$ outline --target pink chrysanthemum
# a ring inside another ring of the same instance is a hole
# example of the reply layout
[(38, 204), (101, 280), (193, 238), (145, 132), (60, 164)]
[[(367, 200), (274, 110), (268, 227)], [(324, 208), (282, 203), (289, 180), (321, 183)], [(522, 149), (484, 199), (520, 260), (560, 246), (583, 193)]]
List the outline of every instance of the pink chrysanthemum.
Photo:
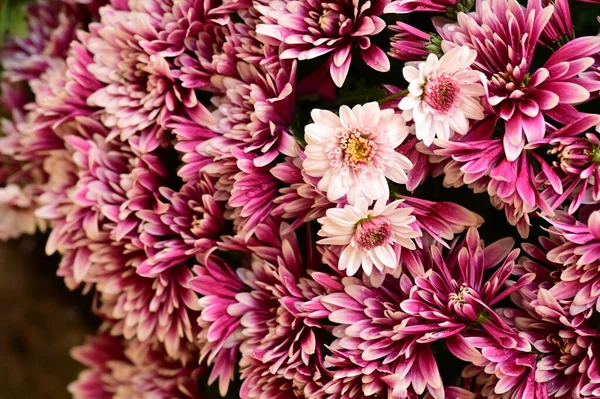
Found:
[(88, 243), (87, 262), (90, 268), (88, 279), (96, 284), (96, 290), (100, 293), (98, 312), (115, 324), (110, 328), (113, 335), (122, 335), (127, 339), (135, 338), (141, 341), (158, 340), (163, 344), (168, 355), (177, 359), (182, 353), (181, 349), (189, 342), (193, 341), (198, 329), (193, 321), (197, 317), (199, 309), (197, 296), (190, 288), (188, 284), (193, 275), (190, 269), (184, 264), (168, 269), (155, 278), (146, 278), (137, 274), (136, 269), (147, 256), (140, 242), (115, 243), (109, 240)]
[(149, 257), (137, 269), (138, 274), (149, 277), (155, 277), (164, 271), (185, 262), (195, 256), (200, 257), (208, 255), (216, 246), (219, 236), (223, 233), (225, 221), (223, 216), (224, 204), (216, 201), (214, 197), (215, 190), (213, 182), (205, 176), (201, 176), (198, 181), (189, 182), (176, 192), (163, 186), (159, 189), (166, 202), (167, 206), (163, 213), (140, 211), (137, 216), (145, 221), (143, 228), (145, 234), (142, 240), (146, 245), (146, 251)]
[(411, 250), (415, 249), (415, 244), (412, 239), (420, 236), (420, 232), (416, 231), (412, 225), (416, 219), (411, 214), (413, 208), (399, 208), (400, 200), (387, 204), (385, 200), (378, 200), (371, 210), (365, 199), (359, 199), (355, 206), (347, 205), (343, 208), (334, 208), (327, 210), (326, 217), (320, 218), (321, 229), (317, 234), (323, 238), (317, 242), (323, 245), (339, 245), (344, 246), (339, 261), (338, 269), (346, 271), (348, 276), (353, 276), (361, 268), (367, 276), (371, 276), (371, 281), (380, 286), (386, 273), (397, 275), (399, 253), (402, 247)]
[(80, 373), (77, 380), (71, 383), (68, 389), (75, 399), (112, 399), (147, 398), (153, 397), (160, 398), (189, 398), (198, 399), (202, 397), (196, 381), (202, 371), (193, 357), (193, 348), (190, 344), (186, 349), (186, 358), (176, 360), (168, 357), (158, 342), (127, 341), (103, 333), (88, 338), (86, 344), (72, 349), (71, 356), (88, 368)]
[(484, 118), (483, 107), (479, 99), (485, 94), (480, 73), (469, 69), (477, 54), (466, 47), (458, 47), (448, 52), (438, 59), (435, 54), (430, 54), (425, 61), (420, 63), (416, 66), (408, 65), (403, 68), (404, 78), (409, 82), (408, 95), (400, 101), (399, 108), (405, 111), (403, 116), (414, 121), (417, 138), (424, 141), (425, 145), (430, 146), (436, 136), (441, 139), (448, 140), (456, 133), (463, 135), (469, 130), (469, 120), (480, 120)]
[(303, 163), (303, 168), (309, 176), (320, 177), (318, 188), (327, 194), (329, 200), (334, 201), (346, 196), (351, 205), (363, 196), (369, 200), (385, 199), (389, 198), (389, 187), (386, 178), (401, 184), (407, 181), (406, 171), (413, 166), (406, 157), (394, 151), (408, 135), (408, 130), (402, 117), (390, 109), (380, 110), (379, 105), (373, 102), (363, 105), (357, 105), (351, 109), (345, 105), (340, 108), (340, 117), (329, 111), (315, 109), (310, 113), (314, 122), (306, 126), (305, 133), (307, 144), (305, 151), (306, 157)]
[(573, 316), (545, 289), (536, 289), (537, 293), (529, 292), (522, 292), (523, 297), (515, 302), (522, 303), (526, 312), (522, 312), (512, 309), (504, 309), (504, 316), (515, 325), (538, 352), (540, 359), (536, 366), (535, 378), (537, 382), (546, 384), (549, 397), (556, 398), (590, 398), (594, 396), (600, 386), (600, 382), (595, 358), (600, 351), (600, 334), (589, 321), (580, 316)]
[(379, 33), (387, 26), (380, 16), (389, 0), (376, 0), (360, 3), (356, 0), (332, 0), (328, 2), (310, 1), (293, 1), (285, 3), (274, 2), (256, 7), (268, 22), (257, 25), (257, 33), (281, 43), (284, 50), (281, 54), (282, 59), (296, 58), (300, 60), (311, 59), (331, 52), (330, 74), (337, 86), (342, 87), (349, 71), (352, 58), (352, 48), (357, 45), (364, 61), (375, 70), (386, 73), (391, 67), (385, 52), (371, 42), (370, 37)]
[(553, 12), (553, 6), (542, 7), (540, 1), (529, 1), (525, 8), (515, 0), (483, 0), (478, 2), (475, 12), (467, 14), (459, 13), (457, 23), (437, 20), (438, 31), (443, 39), (442, 48), (446, 51), (457, 46), (467, 46), (476, 51), (477, 55), (473, 68), (484, 73), (487, 78), (486, 93), (488, 102), (505, 122), (505, 130), (503, 138), (504, 150), (509, 161), (515, 161), (527, 143), (543, 138), (546, 132), (544, 114), (559, 121), (566, 121), (573, 112), (572, 105), (586, 101), (590, 96), (590, 91), (597, 90), (598, 84), (591, 79), (576, 76), (587, 69), (595, 62), (590, 56), (600, 51), (600, 36), (582, 37), (569, 42), (552, 54), (541, 68), (531, 70), (533, 55), (538, 41)]
[[(194, 289), (206, 296), (201, 299), (203, 328), (208, 328), (205, 338), (209, 344), (209, 360), (218, 359), (219, 354), (240, 347), (242, 358), (240, 365), (244, 381), (240, 395), (249, 398), (257, 398), (267, 395), (277, 398), (294, 397), (294, 392), (315, 391), (320, 376), (322, 343), (317, 333), (325, 330), (322, 321), (327, 315), (317, 298), (331, 290), (340, 290), (340, 284), (330, 277), (314, 273), (314, 278), (306, 274), (295, 233), (284, 233), (287, 229), (285, 224), (281, 224), (279, 233), (272, 231), (266, 236), (271, 254), (265, 258), (275, 260), (272, 263), (255, 255), (251, 257), (250, 269), (244, 267), (237, 269), (237, 277), (225, 264), (209, 260), (209, 265), (195, 268), (198, 276), (190, 282)], [(221, 382), (225, 390), (233, 368), (233, 364), (224, 362), (217, 366), (224, 371)], [(216, 279), (228, 281), (232, 288), (225, 291), (213, 289)], [(243, 245), (243, 241), (229, 244), (230, 249)], [(305, 264), (311, 265), (313, 261), (309, 254)], [(254, 248), (255, 240), (249, 239), (250, 248)]]
[(597, 247), (600, 240), (600, 211), (594, 210), (581, 221), (563, 212), (558, 212), (554, 218), (547, 219), (554, 226), (549, 230), (554, 246), (547, 254), (547, 259), (552, 262), (561, 264), (563, 268), (560, 281), (549, 290), (554, 297), (560, 300), (568, 299), (572, 301), (569, 306), (570, 313), (574, 315), (585, 314), (588, 318), (591, 314), (591, 309), (600, 309), (600, 294), (596, 288), (600, 280), (600, 256), (597, 251)]
[(321, 302), (330, 310), (329, 320), (338, 325), (332, 330), (337, 339), (331, 345), (333, 352), (327, 359), (328, 368), (332, 374), (332, 379), (324, 386), (323, 391), (332, 399), (384, 397), (413, 398), (415, 394), (423, 394), (427, 389), (435, 399), (444, 399), (443, 385), (440, 374), (429, 344), (418, 344), (414, 338), (402, 332), (409, 316), (400, 309), (400, 303), (407, 298), (412, 284), (409, 277), (402, 275), (399, 279), (389, 278), (378, 288), (370, 288), (355, 278), (347, 277), (342, 280), (344, 287), (343, 291), (332, 293), (322, 298)]
[(30, 235), (35, 233), (39, 226), (43, 228), (45, 223), (36, 216), (35, 210), (38, 205), (35, 199), (35, 194), (31, 191), (35, 186), (29, 186), (23, 189), (15, 184), (9, 184), (4, 187), (0, 188), (0, 213), (2, 216), (0, 219), (0, 240), (5, 241), (9, 239), (13, 239), (25, 234)]
[(292, 156), (296, 154), (296, 143), (290, 131), (295, 109), (295, 92), (296, 62), (283, 61), (273, 70), (241, 62), (237, 63), (237, 78), (218, 75), (212, 75), (211, 83), (224, 95), (213, 96), (212, 101), (217, 107), (213, 117), (217, 122), (214, 129), (227, 138), (235, 141), (236, 145), (248, 153), (252, 152), (257, 155), (252, 162), (259, 168), (270, 164), (281, 154)]
[[(514, 243), (513, 239), (504, 239), (485, 247), (476, 229), (470, 229), (463, 243), (453, 248), (449, 254), (441, 254), (440, 245), (431, 247), (432, 269), (427, 271), (424, 276), (416, 276), (415, 285), (411, 290), (409, 298), (401, 303), (402, 310), (412, 316), (409, 320), (409, 325), (404, 329), (405, 333), (419, 336), (419, 342), (431, 342), (457, 334), (466, 329), (480, 328), (485, 331), (503, 347), (512, 348), (517, 344), (515, 332), (491, 309), (494, 305), (533, 280), (534, 274), (527, 274), (508, 288), (504, 287), (514, 267), (514, 262), (518, 255), (518, 250), (511, 251)], [(492, 276), (484, 280), (484, 272), (502, 262)]]
[(160, 26), (161, 13), (149, 12), (144, 8), (145, 4), (130, 3), (131, 7), (124, 10), (106, 6), (100, 10), (101, 21), (90, 25), (91, 36), (88, 42), (88, 49), (93, 55), (93, 62), (87, 68), (104, 86), (88, 98), (88, 104), (103, 108), (102, 121), (108, 127), (113, 129), (111, 136), (119, 136), (125, 141), (137, 133), (144, 138), (139, 144), (144, 151), (150, 151), (162, 144), (165, 125), (171, 115), (181, 112), (181, 108), (189, 113), (203, 115), (205, 119), (210, 119), (210, 115), (204, 106), (199, 103), (193, 90), (185, 88), (178, 84), (167, 60), (161, 55), (146, 51), (141, 45), (142, 41), (155, 39)]
[(325, 193), (321, 192), (317, 187), (318, 179), (308, 176), (302, 168), (302, 157), (291, 158), (289, 156), (284, 162), (280, 163), (271, 169), (271, 173), (286, 185), (279, 190), (280, 196), (274, 201), (278, 204), (272, 214), (281, 217), (292, 223), (290, 227), (294, 229), (305, 223), (309, 222), (325, 215), (326, 210), (334, 206), (327, 198)]

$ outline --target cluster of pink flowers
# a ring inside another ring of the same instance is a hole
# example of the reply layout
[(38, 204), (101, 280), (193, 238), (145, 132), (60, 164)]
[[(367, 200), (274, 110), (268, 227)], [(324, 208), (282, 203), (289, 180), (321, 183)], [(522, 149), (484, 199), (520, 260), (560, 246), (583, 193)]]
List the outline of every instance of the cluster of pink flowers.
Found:
[(1, 56), (0, 240), (41, 232), (47, 233), (46, 253), (61, 255), (57, 273), (70, 289), (94, 296), (94, 312), (104, 320), (99, 332), (71, 354), (87, 368), (67, 389), (76, 398), (205, 398), (216, 395), (249, 399), (482, 399), (600, 399), (600, 70), (599, 1), (577, 3), (564, 0), (324, 0), (38, 0), (27, 7), (28, 34), (6, 39)]

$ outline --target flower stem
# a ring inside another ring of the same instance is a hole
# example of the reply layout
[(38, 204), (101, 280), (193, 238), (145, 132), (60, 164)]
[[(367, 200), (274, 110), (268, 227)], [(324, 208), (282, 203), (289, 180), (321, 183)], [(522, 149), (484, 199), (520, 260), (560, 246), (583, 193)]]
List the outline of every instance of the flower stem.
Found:
[(380, 104), (383, 104), (398, 98), (401, 97), (406, 96), (404, 95), (408, 94), (408, 89), (406, 89), (390, 95), (389, 95), (378, 100), (376, 101)]

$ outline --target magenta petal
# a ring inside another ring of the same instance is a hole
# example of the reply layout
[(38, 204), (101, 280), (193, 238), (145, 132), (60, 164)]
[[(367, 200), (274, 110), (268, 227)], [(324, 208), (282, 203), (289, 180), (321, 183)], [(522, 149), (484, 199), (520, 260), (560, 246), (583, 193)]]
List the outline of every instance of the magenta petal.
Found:
[(370, 67), (380, 72), (386, 72), (390, 70), (390, 62), (385, 52), (375, 45), (371, 45), (368, 49), (361, 51), (362, 58)]

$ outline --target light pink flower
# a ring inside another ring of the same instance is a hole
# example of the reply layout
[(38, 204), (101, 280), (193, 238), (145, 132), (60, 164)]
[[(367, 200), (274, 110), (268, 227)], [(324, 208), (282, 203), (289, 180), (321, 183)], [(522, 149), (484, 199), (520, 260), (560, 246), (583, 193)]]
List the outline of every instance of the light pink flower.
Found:
[(414, 121), (417, 138), (421, 139), (427, 146), (431, 145), (435, 137), (447, 140), (455, 133), (463, 135), (469, 130), (469, 120), (480, 120), (484, 118), (483, 107), (480, 102), (480, 97), (485, 94), (484, 88), (481, 83), (482, 77), (480, 73), (470, 69), (477, 55), (475, 51), (470, 50), (466, 47), (459, 47), (451, 50), (439, 58), (434, 54), (430, 54), (425, 61), (418, 64), (418, 66), (408, 65), (404, 67), (403, 72), (404, 78), (409, 82), (408, 95), (400, 101), (399, 108), (405, 111), (403, 116)]
[(413, 208), (401, 208), (397, 207), (403, 200), (398, 200), (386, 205), (387, 200), (381, 199), (376, 202), (372, 210), (368, 207), (367, 200), (360, 198), (355, 205), (347, 205), (343, 208), (335, 208), (327, 210), (327, 216), (319, 219), (322, 227), (318, 235), (324, 238), (317, 242), (323, 245), (340, 245), (344, 246), (339, 262), (338, 269), (345, 270), (348, 276), (353, 276), (362, 267), (366, 275), (370, 276), (380, 284), (385, 274), (395, 274), (398, 267), (398, 259), (401, 248), (415, 249), (415, 244), (412, 239), (420, 236), (420, 232), (416, 231), (411, 225), (416, 219), (411, 214)]
[(0, 189), (0, 240), (4, 241), (18, 237), (24, 234), (35, 234), (39, 224), (43, 228), (43, 222), (36, 217), (35, 212), (37, 205), (33, 192), (28, 193), (26, 189), (24, 190), (15, 184), (10, 184)]
[(364, 105), (356, 105), (351, 109), (346, 106), (340, 107), (340, 117), (329, 111), (316, 109), (310, 113), (314, 122), (305, 127), (306, 149), (306, 158), (303, 163), (303, 167), (309, 176), (320, 177), (318, 188), (327, 194), (328, 199), (332, 201), (337, 200), (346, 195), (350, 203), (355, 203), (361, 196), (371, 200), (389, 197), (389, 189), (386, 178), (401, 184), (407, 183), (406, 171), (413, 166), (406, 157), (394, 151), (409, 134), (402, 116), (395, 114), (393, 110), (381, 110), (375, 101)]
[[(143, 398), (187, 398), (198, 399), (202, 397), (197, 381), (202, 371), (198, 364), (193, 345), (189, 344), (181, 350), (182, 358), (177, 360), (167, 356), (161, 344), (155, 341), (145, 342), (134, 340), (127, 341), (102, 332), (95, 336), (88, 338), (85, 344), (72, 349), (71, 356), (88, 368), (79, 374), (77, 379), (67, 387), (75, 399), (120, 399)], [(105, 325), (102, 329), (107, 330)]]

